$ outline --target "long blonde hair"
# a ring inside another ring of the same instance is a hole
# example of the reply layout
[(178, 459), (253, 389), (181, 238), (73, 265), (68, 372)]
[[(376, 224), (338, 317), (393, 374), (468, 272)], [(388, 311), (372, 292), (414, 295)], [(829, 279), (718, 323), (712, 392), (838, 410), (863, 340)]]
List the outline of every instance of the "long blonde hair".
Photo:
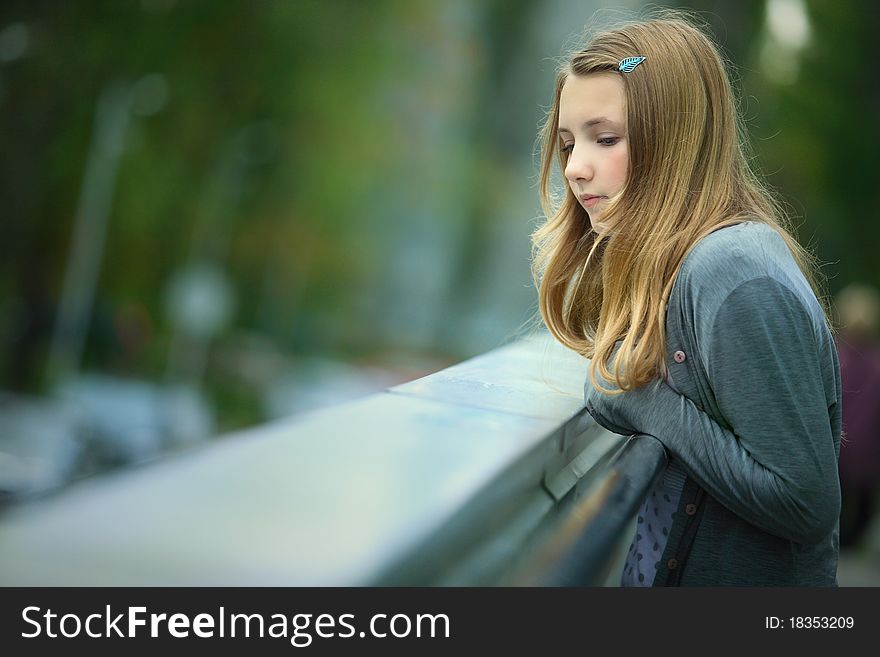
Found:
[[(665, 364), (665, 306), (681, 263), (697, 242), (715, 229), (747, 220), (764, 222), (779, 232), (819, 298), (819, 272), (813, 257), (792, 236), (783, 206), (751, 170), (745, 148), (747, 143), (723, 58), (705, 31), (682, 12), (665, 12), (661, 17), (630, 23), (598, 34), (584, 48), (571, 55), (557, 71), (553, 101), (541, 134), (540, 197), (546, 220), (533, 234), (532, 271), (539, 295), (539, 310), (546, 326), (561, 343), (592, 360), (590, 376), (595, 385), (597, 372), (623, 390), (640, 387), (664, 372)], [(629, 166), (622, 192), (609, 201), (600, 225), (592, 229), (588, 215), (566, 185), (563, 198), (554, 198), (552, 184), (554, 159), (564, 172), (568, 157), (557, 132), (561, 90), (568, 77), (611, 72), (621, 77), (625, 96)], [(642, 55), (648, 58), (630, 73), (616, 73), (619, 60)], [(611, 369), (608, 363), (618, 341), (622, 341)]]

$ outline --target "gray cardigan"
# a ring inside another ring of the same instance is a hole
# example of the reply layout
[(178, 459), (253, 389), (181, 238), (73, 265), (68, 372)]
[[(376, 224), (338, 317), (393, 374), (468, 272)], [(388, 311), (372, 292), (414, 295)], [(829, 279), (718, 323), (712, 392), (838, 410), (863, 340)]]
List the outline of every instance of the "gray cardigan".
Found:
[(655, 436), (687, 475), (653, 585), (835, 586), (838, 555), (838, 523), (840, 507), (838, 460), (841, 430), (841, 389), (837, 353), (818, 301), (780, 236), (771, 228), (755, 221), (717, 230), (699, 242), (682, 264), (666, 310), (667, 366), (678, 393), (662, 380), (616, 396), (599, 395), (587, 381), (585, 392), (587, 409), (606, 428), (623, 434), (642, 433)]

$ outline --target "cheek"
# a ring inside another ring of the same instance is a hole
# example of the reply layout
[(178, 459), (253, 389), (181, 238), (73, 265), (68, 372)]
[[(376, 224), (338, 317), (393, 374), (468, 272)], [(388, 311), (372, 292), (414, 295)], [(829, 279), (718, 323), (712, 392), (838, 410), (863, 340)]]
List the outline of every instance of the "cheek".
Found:
[(609, 159), (609, 176), (618, 187), (622, 186), (626, 178), (628, 166), (628, 153), (625, 148), (619, 151), (621, 152), (613, 153)]

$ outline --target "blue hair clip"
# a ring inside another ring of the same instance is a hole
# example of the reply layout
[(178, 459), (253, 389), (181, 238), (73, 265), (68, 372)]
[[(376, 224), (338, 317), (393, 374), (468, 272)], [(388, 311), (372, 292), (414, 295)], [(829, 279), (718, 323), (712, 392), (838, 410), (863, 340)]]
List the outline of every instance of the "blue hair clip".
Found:
[(636, 56), (634, 57), (629, 57), (622, 60), (618, 63), (618, 71), (626, 73), (632, 72), (638, 65), (645, 61), (646, 57), (644, 56)]

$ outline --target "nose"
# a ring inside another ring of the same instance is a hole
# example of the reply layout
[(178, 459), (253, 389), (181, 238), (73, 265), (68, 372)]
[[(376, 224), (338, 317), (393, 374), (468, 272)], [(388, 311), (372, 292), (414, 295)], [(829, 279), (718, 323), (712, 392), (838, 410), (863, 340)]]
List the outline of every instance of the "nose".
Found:
[(594, 175), (594, 167), (586, 155), (584, 149), (578, 150), (577, 145), (569, 155), (564, 174), (567, 180), (571, 183), (582, 181), (587, 182), (591, 181)]

